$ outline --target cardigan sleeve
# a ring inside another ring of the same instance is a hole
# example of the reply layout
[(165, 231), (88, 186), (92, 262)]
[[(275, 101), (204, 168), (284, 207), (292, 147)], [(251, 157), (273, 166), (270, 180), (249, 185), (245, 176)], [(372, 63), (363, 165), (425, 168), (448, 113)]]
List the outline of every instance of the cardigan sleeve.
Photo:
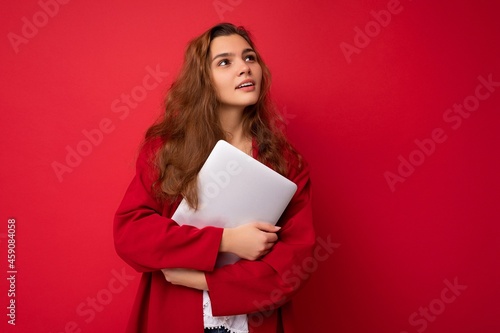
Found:
[(168, 268), (188, 268), (205, 271), (213, 271), (221, 240), (223, 228), (208, 227), (201, 229), (186, 225), (180, 226), (173, 220), (164, 216), (168, 213), (170, 217), (174, 209), (175, 204), (164, 203), (160, 204), (152, 192), (152, 184), (156, 177), (151, 162), (155, 149), (159, 146), (157, 141), (156, 144), (147, 144), (141, 149), (136, 166), (136, 174), (129, 186), (115, 215), (113, 228), (115, 248), (117, 253), (122, 259), (139, 272), (148, 272)]
[(312, 221), (311, 196), (311, 188), (308, 165), (302, 160), (302, 168), (293, 168), (288, 177), (297, 184), (298, 189), (278, 223), (282, 228), (279, 232), (279, 239), (271, 251), (264, 257), (256, 261), (240, 260), (234, 264), (215, 269), (214, 271), (205, 273), (210, 296), (213, 314), (217, 316), (259, 312), (273, 310), (290, 300), (309, 278), (311, 271), (312, 250), (315, 244), (315, 234)]

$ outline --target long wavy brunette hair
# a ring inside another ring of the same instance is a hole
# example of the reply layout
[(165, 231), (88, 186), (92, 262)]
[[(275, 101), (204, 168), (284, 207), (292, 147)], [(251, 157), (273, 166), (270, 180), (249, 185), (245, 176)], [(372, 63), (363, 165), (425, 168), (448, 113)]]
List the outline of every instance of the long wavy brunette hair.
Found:
[(256, 140), (258, 149), (258, 160), (272, 168), (282, 175), (286, 175), (288, 167), (285, 155), (291, 153), (300, 160), (300, 157), (287, 140), (282, 130), (284, 126), (283, 121), (269, 97), (271, 78), (270, 72), (257, 51), (247, 31), (243, 28), (225, 22), (213, 27), (198, 37), (189, 42), (185, 53), (183, 66), (177, 78), (170, 87), (165, 100), (165, 112), (156, 123), (147, 130), (145, 137), (145, 143), (160, 139), (162, 144), (156, 152), (154, 162), (158, 177), (152, 186), (159, 199), (168, 199), (175, 201), (181, 194), (194, 209), (198, 207), (197, 182), (197, 174), (218, 140), (227, 140), (227, 135), (222, 128), (218, 113), (219, 103), (211, 78), (209, 59), (211, 41), (220, 36), (238, 35), (245, 39), (256, 53), (258, 62), (262, 69), (262, 81), (260, 95), (256, 104), (246, 107), (243, 116), (243, 132)]

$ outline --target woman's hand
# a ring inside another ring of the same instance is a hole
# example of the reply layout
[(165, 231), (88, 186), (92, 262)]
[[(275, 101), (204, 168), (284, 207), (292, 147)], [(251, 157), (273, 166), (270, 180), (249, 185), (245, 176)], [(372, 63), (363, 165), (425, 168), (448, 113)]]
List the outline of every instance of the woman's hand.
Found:
[(226, 228), (224, 229), (219, 252), (230, 252), (241, 258), (249, 260), (256, 260), (265, 255), (271, 250), (278, 238), (277, 233), (281, 228), (268, 223), (262, 222), (254, 222), (246, 224), (233, 228)]
[(208, 290), (206, 279), (204, 273), (200, 271), (190, 269), (176, 268), (167, 268), (161, 270), (164, 275), (165, 279), (169, 282), (175, 285), (180, 285), (200, 290)]
[[(277, 233), (281, 228), (264, 222), (253, 222), (234, 228), (224, 228), (220, 249), (220, 252), (230, 252), (235, 254), (241, 258), (249, 260), (256, 260), (269, 252), (272, 248), (278, 239)], [(161, 270), (166, 280), (175, 285), (180, 285), (200, 290), (208, 290), (208, 288), (204, 272), (192, 269), (176, 268), (166, 268)]]

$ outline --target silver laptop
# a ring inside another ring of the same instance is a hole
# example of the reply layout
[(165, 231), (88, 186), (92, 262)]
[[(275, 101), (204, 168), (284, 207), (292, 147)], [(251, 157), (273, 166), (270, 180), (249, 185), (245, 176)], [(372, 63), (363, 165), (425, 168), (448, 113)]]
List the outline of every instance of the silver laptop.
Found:
[[(191, 225), (201, 228), (206, 226), (227, 227), (235, 227), (253, 221), (262, 221), (272, 224), (276, 224), (297, 189), (296, 184), (250, 156), (244, 153), (224, 140), (219, 140), (215, 146), (198, 174), (198, 185), (199, 205), (196, 211), (190, 208), (184, 199), (171, 218), (180, 225)], [(224, 253), (220, 253), (217, 262), (218, 267), (239, 260), (236, 256)]]

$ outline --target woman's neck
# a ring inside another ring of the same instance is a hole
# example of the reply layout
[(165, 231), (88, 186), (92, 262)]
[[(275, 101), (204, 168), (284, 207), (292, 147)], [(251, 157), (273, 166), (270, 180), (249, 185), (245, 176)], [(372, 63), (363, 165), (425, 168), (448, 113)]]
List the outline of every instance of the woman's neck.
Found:
[(248, 154), (251, 150), (251, 137), (248, 136), (248, 133), (244, 133), (243, 126), (243, 109), (239, 108), (233, 108), (225, 107), (220, 109), (219, 110), (219, 116), (221, 123), (222, 128), (226, 135), (226, 139), (229, 143), (243, 151)]

